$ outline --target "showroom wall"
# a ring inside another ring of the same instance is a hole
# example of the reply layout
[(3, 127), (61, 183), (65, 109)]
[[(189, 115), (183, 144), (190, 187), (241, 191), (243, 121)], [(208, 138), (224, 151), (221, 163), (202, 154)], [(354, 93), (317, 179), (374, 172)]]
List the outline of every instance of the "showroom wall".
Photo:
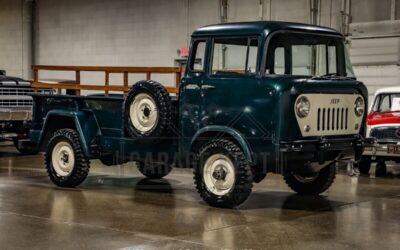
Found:
[(0, 69), (6, 70), (7, 74), (22, 77), (28, 77), (30, 74), (31, 54), (31, 34), (30, 32), (31, 20), (29, 13), (27, 10), (28, 5), (26, 1), (4, 0), (0, 0)]
[[(180, 58), (178, 50), (183, 47), (187, 47), (190, 39), (190, 34), (195, 28), (208, 24), (225, 21), (280, 20), (310, 23), (314, 23), (335, 28), (347, 35), (352, 58), (359, 79), (365, 81), (373, 93), (378, 87), (400, 84), (399, 67), (399, 30), (395, 28), (400, 26), (396, 19), (400, 19), (400, 0), (245, 0), (227, 0), (226, 17), (222, 4), (226, 0), (116, 0), (112, 1), (102, 0), (36, 0), (36, 10), (35, 49), (30, 51), (25, 34), (29, 34), (29, 6), (30, 0), (0, 0), (1, 7), (0, 40), (0, 68), (4, 68), (11, 74), (18, 76), (29, 77), (29, 56), (34, 54), (35, 64), (82, 65), (118, 65), (141, 66), (175, 66), (175, 60)], [(384, 27), (368, 28), (369, 24), (383, 23)], [(53, 77), (69, 77), (68, 73)], [(91, 79), (103, 80), (102, 78), (92, 76)], [(395, 3), (395, 8), (390, 7)]]

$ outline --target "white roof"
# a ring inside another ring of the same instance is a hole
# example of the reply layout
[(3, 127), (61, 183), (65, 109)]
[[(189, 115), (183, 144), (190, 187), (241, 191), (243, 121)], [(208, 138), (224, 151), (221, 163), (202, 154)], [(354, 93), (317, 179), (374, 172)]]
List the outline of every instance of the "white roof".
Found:
[(379, 94), (386, 93), (400, 93), (400, 87), (388, 87), (386, 88), (378, 89), (375, 94), (375, 96)]

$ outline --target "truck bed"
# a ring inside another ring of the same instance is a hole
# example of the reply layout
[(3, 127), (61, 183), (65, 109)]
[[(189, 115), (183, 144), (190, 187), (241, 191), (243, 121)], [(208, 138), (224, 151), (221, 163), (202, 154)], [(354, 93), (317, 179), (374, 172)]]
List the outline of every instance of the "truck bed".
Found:
[[(31, 140), (40, 146), (46, 139), (44, 134), (54, 130), (59, 126), (64, 126), (67, 121), (57, 118), (57, 114), (62, 114), (67, 117), (76, 117), (78, 123), (83, 125), (76, 130), (81, 130), (89, 146), (88, 151), (88, 155), (92, 158), (99, 158), (99, 152), (106, 153), (114, 153), (115, 149), (119, 149), (120, 153), (132, 160), (135, 158), (141, 158), (153, 152), (165, 152), (172, 153), (177, 151), (177, 143), (170, 138), (165, 138), (164, 143), (158, 143), (156, 148), (152, 143), (137, 142), (134, 138), (130, 138), (126, 134), (123, 122), (123, 111), (124, 95), (112, 95), (108, 96), (100, 95), (79, 96), (67, 95), (56, 95), (34, 94), (32, 96), (34, 102), (32, 128), (31, 131)], [(178, 103), (177, 97), (172, 95), (172, 102), (176, 108)], [(51, 119), (51, 115), (55, 115), (56, 119)], [(47, 135), (47, 140), (51, 136), (52, 135)]]

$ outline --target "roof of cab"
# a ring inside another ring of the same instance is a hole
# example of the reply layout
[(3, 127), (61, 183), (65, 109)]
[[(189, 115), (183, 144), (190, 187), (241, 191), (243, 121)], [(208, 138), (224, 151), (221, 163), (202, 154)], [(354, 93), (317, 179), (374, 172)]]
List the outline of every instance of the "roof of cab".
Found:
[(375, 96), (381, 94), (399, 93), (400, 93), (400, 87), (386, 87), (388, 88), (383, 88), (379, 89), (375, 92)]
[(196, 37), (201, 36), (228, 35), (258, 35), (267, 34), (279, 30), (285, 30), (306, 31), (322, 33), (337, 35), (342, 36), (339, 32), (335, 30), (330, 28), (312, 25), (307, 24), (287, 22), (275, 21), (258, 21), (254, 22), (247, 22), (229, 23), (210, 25), (202, 27), (198, 29), (193, 32), (192, 36)]

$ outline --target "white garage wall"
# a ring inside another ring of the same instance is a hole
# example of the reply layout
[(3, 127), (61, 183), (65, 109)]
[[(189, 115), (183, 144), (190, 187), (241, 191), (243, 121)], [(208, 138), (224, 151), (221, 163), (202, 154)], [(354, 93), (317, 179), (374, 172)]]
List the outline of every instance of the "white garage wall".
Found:
[(7, 74), (17, 76), (23, 76), (26, 71), (28, 66), (24, 62), (24, 58), (27, 56), (24, 50), (24, 42), (28, 40), (24, 38), (23, 25), (22, 6), (23, 8), (22, 1), (8, 0), (0, 0), (0, 69), (3, 69), (7, 71)]
[[(179, 58), (177, 49), (188, 46), (191, 32), (195, 29), (204, 25), (220, 22), (220, 0), (59, 0), (37, 0), (37, 6), (35, 64), (73, 65), (164, 66), (174, 66), (174, 59)], [(379, 25), (373, 29), (355, 25), (350, 31), (350, 50), (356, 73), (360, 79), (369, 86), (371, 95), (378, 87), (400, 84), (398, 61), (393, 60), (400, 52), (399, 38), (392, 34), (399, 34), (399, 28), (384, 29)], [(10, 75), (29, 77), (30, 73), (29, 30), (29, 19), (26, 8), (27, 0), (0, 0), (0, 63), (0, 68), (6, 69)], [(228, 21), (281, 20), (310, 23), (310, 0), (228, 0)], [(373, 21), (387, 19), (387, 12), (389, 1), (382, 1), (377, 6), (373, 0), (364, 1), (352, 0), (351, 7), (354, 18), (359, 21)], [(322, 25), (340, 29), (342, 20), (341, 9), (341, 0), (321, 0), (318, 22)], [(88, 78), (89, 83), (100, 83), (104, 81), (104, 76), (88, 72), (82, 79)], [(384, 38), (357, 39), (358, 34), (376, 35), (376, 30), (393, 36)], [(73, 78), (73, 74), (47, 75), (42, 77), (65, 78)], [(111, 82), (122, 82), (122, 76), (113, 76)], [(371, 19), (362, 19), (367, 14)], [(372, 15), (371, 11), (380, 13)], [(383, 9), (386, 14), (381, 16)], [(131, 78), (131, 83), (137, 79)]]
[(350, 27), (351, 34), (350, 39), (350, 51), (352, 62), (354, 66), (355, 72), (359, 80), (363, 81), (367, 85), (369, 92), (370, 102), (377, 89), (387, 87), (396, 86), (400, 86), (400, 20), (388, 21), (361, 23), (353, 23)]

